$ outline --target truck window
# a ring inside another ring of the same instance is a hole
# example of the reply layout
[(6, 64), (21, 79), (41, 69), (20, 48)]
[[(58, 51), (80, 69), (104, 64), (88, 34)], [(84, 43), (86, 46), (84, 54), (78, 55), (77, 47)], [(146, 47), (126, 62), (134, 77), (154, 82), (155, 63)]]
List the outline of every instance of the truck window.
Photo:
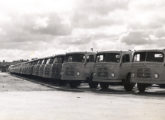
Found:
[(44, 60), (39, 60), (37, 64), (42, 64), (42, 61)]
[(123, 63), (130, 62), (130, 55), (129, 54), (125, 54), (124, 56), (123, 54), (122, 61)]
[(138, 62), (145, 61), (146, 53), (147, 52), (138, 52), (134, 54), (133, 62), (134, 60), (134, 62)]
[(54, 58), (50, 58), (49, 64), (52, 64), (54, 60)]
[(44, 59), (42, 62), (42, 64), (46, 64), (47, 60), (48, 59)]
[(63, 57), (56, 57), (55, 56), (53, 64), (54, 63), (63, 63)]
[(44, 64), (44, 60), (42, 60), (41, 64)]
[(164, 61), (164, 57), (163, 53), (159, 52), (148, 52), (147, 55), (146, 61), (157, 62), (163, 62)]
[(49, 64), (50, 60), (49, 58), (46, 62), (46, 64)]
[(34, 61), (32, 64), (32, 65), (36, 65), (38, 61)]
[(141, 62), (145, 61), (150, 62), (163, 62), (164, 60), (164, 54), (161, 52), (138, 52), (134, 54), (133, 61), (136, 62)]
[(90, 62), (94, 62), (94, 55), (91, 55), (87, 56), (87, 61)]
[(56, 56), (53, 63), (58, 63), (58, 60)]
[(98, 54), (96, 58), (96, 61), (99, 62), (115, 62), (119, 63), (120, 61), (120, 54), (118, 53), (105, 53), (101, 54)]
[(48, 59), (45, 59), (44, 62), (44, 64), (46, 64)]
[(39, 60), (38, 59), (37, 64), (40, 64), (41, 62), (41, 60)]
[(101, 55), (97, 55), (97, 62), (103, 62), (103, 57), (105, 56)]
[(69, 62), (84, 62), (85, 60), (86, 59), (84, 54), (68, 54), (70, 55), (66, 55), (66, 60), (64, 61)]

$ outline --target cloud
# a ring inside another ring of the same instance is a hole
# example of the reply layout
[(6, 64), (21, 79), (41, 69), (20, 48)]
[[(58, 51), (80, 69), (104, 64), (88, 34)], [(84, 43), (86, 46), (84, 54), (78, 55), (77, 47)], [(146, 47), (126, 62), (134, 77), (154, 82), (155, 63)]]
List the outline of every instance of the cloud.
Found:
[(162, 38), (165, 37), (165, 25), (164, 27), (157, 29), (154, 31), (154, 35), (158, 37), (158, 38)]
[(0, 32), (1, 30), (0, 37), (1, 44), (0, 45), (0, 49), (8, 48), (12, 49), (11, 48), (15, 49), (15, 47), (21, 49), (28, 50), (33, 50), (38, 48), (42, 46), (41, 42), (46, 42), (50, 43), (55, 37), (62, 36), (66, 36), (70, 34), (71, 34), (72, 30), (71, 26), (66, 23), (56, 14), (54, 14), (50, 13), (51, 14), (35, 14), (25, 15), (27, 14), (21, 15), (22, 16), (16, 15), (10, 16), (10, 20), (0, 25)]
[(117, 10), (127, 10), (128, 6), (129, 0), (95, 0), (91, 0), (90, 2), (87, 0), (81, 0), (83, 1), (79, 2), (77, 9), (74, 14), (72, 19), (72, 23), (74, 27), (87, 28), (95, 28), (99, 27), (115, 25), (120, 24), (122, 23), (121, 19), (116, 15), (115, 16)]
[(151, 44), (152, 42), (149, 37), (148, 33), (145, 33), (145, 31), (131, 31), (133, 32), (129, 32), (126, 36), (125, 34), (121, 39), (121, 41), (127, 44), (128, 45), (138, 45)]
[(10, 21), (2, 25), (1, 24), (1, 29), (5, 30), (4, 31), (9, 33), (14, 32), (22, 32), (27, 31), (27, 32), (36, 34), (37, 33), (51, 35), (65, 35), (70, 34), (72, 30), (70, 25), (66, 23), (65, 23), (64, 19), (61, 19), (59, 15), (55, 13), (51, 13), (47, 14), (32, 14), (16, 15), (10, 16)]
[(79, 2), (77, 7), (82, 13), (84, 10), (84, 14), (86, 11), (86, 15), (87, 13), (91, 15), (94, 14), (106, 15), (107, 14), (110, 12), (120, 9), (122, 10), (123, 9), (127, 9), (128, 7), (129, 0), (91, 0), (90, 2), (87, 0), (79, 0)]
[(65, 35), (63, 36), (70, 34), (72, 30), (71, 26), (69, 24), (65, 23), (64, 19), (60, 18), (61, 17), (56, 14), (48, 14), (46, 15), (42, 15), (37, 18), (34, 25), (31, 30), (31, 32), (43, 34), (47, 34), (57, 36), (61, 36)]
[[(19, 58), (23, 58), (42, 57), (53, 54), (67, 51), (86, 51), (91, 49), (89, 48), (94, 48), (94, 50), (109, 50), (114, 49), (118, 50), (122, 49), (131, 49), (158, 48), (162, 48), (165, 44), (164, 40), (165, 38), (165, 18), (164, 13), (165, 9), (164, 7), (165, 3), (164, 0), (152, 0), (148, 1), (140, 0), (90, 0), (92, 1), (84, 0), (68, 0), (70, 1), (62, 0), (14, 0), (12, 3), (10, 0), (0, 1), (0, 12), (1, 10), (0, 19), (0, 53), (7, 51), (6, 57), (4, 53), (0, 59), (16, 59), (19, 55)], [(8, 55), (13, 53), (13, 56)]]
[(124, 22), (127, 26), (127, 28), (126, 33), (122, 34), (121, 33), (120, 40), (121, 38), (121, 43), (125, 43), (125, 45), (129, 45), (138, 48), (138, 47), (144, 49), (147, 47), (150, 48), (161, 48), (161, 46), (165, 44), (163, 41), (163, 40), (165, 37), (165, 24), (164, 26), (165, 21), (165, 17), (163, 16), (163, 12), (165, 9), (163, 6), (165, 5), (165, 2), (162, 0), (151, 0), (149, 3), (148, 1), (134, 0), (135, 1), (131, 1), (129, 4), (128, 10), (125, 15)]

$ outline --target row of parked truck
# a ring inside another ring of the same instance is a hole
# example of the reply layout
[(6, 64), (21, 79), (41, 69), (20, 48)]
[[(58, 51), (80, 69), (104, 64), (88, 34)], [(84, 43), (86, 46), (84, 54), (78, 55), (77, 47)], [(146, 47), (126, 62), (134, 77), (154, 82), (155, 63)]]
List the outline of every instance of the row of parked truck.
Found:
[(108, 89), (109, 85), (123, 85), (126, 91), (131, 91), (136, 84), (140, 92), (144, 92), (147, 87), (156, 84), (162, 87), (165, 87), (165, 50), (140, 50), (136, 51), (103, 51), (95, 53), (96, 52), (72, 52), (68, 53), (39, 59), (21, 63), (14, 65), (9, 66), (9, 72), (15, 74), (30, 76), (35, 76), (45, 78), (50, 80), (55, 81), (61, 85), (69, 84), (71, 88), (75, 88), (79, 86), (81, 82), (85, 82), (89, 84), (90, 88), (97, 88), (98, 84), (102, 89)]

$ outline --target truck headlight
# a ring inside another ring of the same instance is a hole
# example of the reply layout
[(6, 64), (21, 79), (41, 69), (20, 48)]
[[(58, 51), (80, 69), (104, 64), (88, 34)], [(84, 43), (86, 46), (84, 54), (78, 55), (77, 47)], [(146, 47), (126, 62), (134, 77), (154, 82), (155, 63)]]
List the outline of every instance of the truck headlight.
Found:
[(133, 79), (135, 77), (135, 73), (132, 73), (131, 76)]
[(81, 75), (80, 74), (80, 72), (77, 72), (77, 76)]
[(110, 76), (115, 77), (115, 74), (113, 73), (110, 74), (112, 75)]
[(158, 79), (159, 78), (159, 74), (155, 73), (154, 76), (155, 79)]
[(96, 73), (93, 73), (93, 76), (96, 76)]

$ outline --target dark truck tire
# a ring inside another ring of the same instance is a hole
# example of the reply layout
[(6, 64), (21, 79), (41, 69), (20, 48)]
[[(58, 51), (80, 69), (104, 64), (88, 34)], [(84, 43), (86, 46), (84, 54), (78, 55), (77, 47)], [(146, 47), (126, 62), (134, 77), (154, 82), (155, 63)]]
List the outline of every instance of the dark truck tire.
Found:
[(66, 81), (58, 80), (57, 82), (58, 86), (66, 86), (67, 84), (67, 82)]
[(77, 88), (80, 84), (80, 82), (70, 82), (69, 84), (71, 88)]
[(108, 89), (109, 85), (108, 83), (100, 83), (101, 90), (102, 88), (103, 90)]
[(160, 84), (159, 87), (161, 88), (165, 88), (165, 84)]
[(140, 93), (144, 93), (147, 86), (145, 84), (139, 83), (138, 82), (137, 86)]
[(98, 83), (96, 82), (89, 81), (91, 82), (88, 83), (90, 88), (97, 88), (98, 87)]
[(131, 83), (131, 74), (128, 74), (126, 80), (125, 78), (123, 85), (124, 83), (124, 89), (127, 91), (132, 91), (133, 88), (135, 84), (133, 83)]

